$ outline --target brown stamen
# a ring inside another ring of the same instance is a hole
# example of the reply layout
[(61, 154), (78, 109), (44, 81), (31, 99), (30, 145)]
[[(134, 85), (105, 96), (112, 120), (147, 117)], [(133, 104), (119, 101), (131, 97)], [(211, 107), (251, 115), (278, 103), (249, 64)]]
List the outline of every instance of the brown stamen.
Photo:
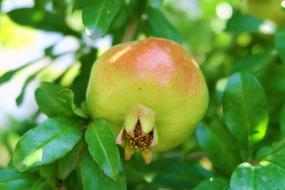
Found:
[(142, 130), (142, 128), (140, 122), (138, 122), (135, 127), (134, 130), (133, 134), (128, 134), (124, 129), (123, 136), (128, 144), (134, 149), (146, 152), (148, 151), (154, 136), (152, 130), (150, 133), (144, 134)]

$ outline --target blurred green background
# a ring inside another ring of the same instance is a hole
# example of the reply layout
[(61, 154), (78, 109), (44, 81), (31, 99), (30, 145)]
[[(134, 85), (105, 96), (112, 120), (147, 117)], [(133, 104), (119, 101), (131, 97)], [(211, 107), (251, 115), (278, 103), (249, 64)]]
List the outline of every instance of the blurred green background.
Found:
[[(260, 82), (265, 92), (268, 101), (270, 118), (265, 139), (256, 146), (261, 147), (274, 141), (281, 139), (285, 129), (285, 122), (281, 112), (285, 99), (285, 26), (284, 1), (274, 0), (260, 0), (258, 4), (248, 5), (245, 0), (150, 0), (146, 1), (134, 0), (126, 0), (112, 22), (105, 35), (99, 35), (93, 31), (85, 28), (81, 17), (87, 1), (70, 0), (0, 0), (0, 147), (0, 167), (7, 167), (16, 143), (21, 135), (38, 123), (44, 120), (46, 116), (39, 112), (34, 99), (34, 91), (39, 85), (41, 81), (50, 81), (72, 89), (75, 93), (76, 101), (78, 105), (85, 99), (85, 92), (90, 69), (96, 57), (112, 46), (125, 41), (142, 39), (146, 37), (154, 36), (172, 39), (183, 45), (198, 63), (207, 81), (210, 94), (210, 105), (204, 120), (208, 125), (223, 126), (222, 96), (229, 76), (236, 72), (251, 72)], [(194, 186), (202, 179), (212, 176), (212, 171), (225, 176), (232, 168), (220, 172), (198, 145), (194, 134), (182, 145), (174, 150), (156, 156), (174, 159), (183, 157), (190, 161), (194, 161), (201, 167), (198, 171), (195, 165), (188, 166), (190, 171), (195, 170), (197, 176), (191, 175), (189, 183)], [(126, 167), (133, 176), (129, 183), (133, 189), (147, 188), (143, 184), (148, 182), (153, 174), (147, 172), (143, 174), (133, 174), (133, 166), (137, 166), (135, 159)], [(161, 175), (157, 182), (167, 183), (167, 178)], [(165, 187), (175, 187), (178, 183), (173, 184), (169, 183)], [(135, 177), (143, 175), (143, 182)], [(254, 4), (258, 0), (247, 0)], [(186, 183), (182, 179), (181, 186)]]

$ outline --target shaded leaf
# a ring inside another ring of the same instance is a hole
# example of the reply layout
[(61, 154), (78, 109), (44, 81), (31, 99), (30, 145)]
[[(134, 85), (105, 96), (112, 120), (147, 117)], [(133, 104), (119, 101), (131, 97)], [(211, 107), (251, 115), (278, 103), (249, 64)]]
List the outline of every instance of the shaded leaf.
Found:
[(218, 123), (212, 123), (209, 127), (204, 124), (200, 124), (196, 130), (196, 136), (199, 144), (206, 153), (216, 168), (225, 173), (230, 174), (237, 165), (241, 162), (241, 158), (239, 154), (239, 148), (240, 147), (236, 146), (236, 142), (229, 133), (223, 126)]
[(83, 23), (87, 29), (87, 33), (94, 38), (99, 38), (103, 36), (108, 30), (111, 23), (117, 14), (123, 2), (123, 0), (115, 0), (117, 1), (109, 0), (89, 0), (83, 7), (82, 17), (83, 21)]
[(68, 27), (65, 22), (64, 17), (58, 15), (54, 13), (49, 12), (45, 12), (42, 10), (37, 9), (33, 8), (18, 8), (20, 9), (15, 9), (9, 12), (8, 11), (8, 16), (15, 22), (21, 25), (27, 26), (38, 29), (47, 31), (60, 32), (64, 34), (67, 34), (78, 35)]
[(83, 159), (80, 165), (80, 171), (83, 187), (84, 190), (126, 190), (126, 182), (124, 176), (120, 175), (116, 181), (114, 181), (107, 177), (101, 170), (97, 164), (92, 158), (89, 154), (86, 154)]
[(117, 147), (115, 143), (115, 139), (113, 135), (112, 131), (108, 125), (104, 120), (98, 119), (89, 125), (85, 135), (85, 138), (88, 145), (88, 149), (92, 157), (103, 171), (106, 175), (114, 179), (116, 179), (117, 175), (119, 174), (120, 160), (119, 152)]
[(32, 185), (34, 181), (34, 179), (32, 176), (21, 173), (13, 169), (2, 169), (4, 170), (0, 170), (0, 189), (3, 190), (13, 190), (17, 189), (22, 190), (30, 190), (30, 188)]
[(53, 163), (46, 165), (40, 165), (42, 166), (38, 167), (38, 170), (41, 176), (44, 180), (48, 184), (52, 186), (57, 183), (57, 173), (55, 172), (57, 168), (57, 162), (53, 162)]
[(250, 157), (252, 153), (252, 146), (257, 142), (261, 140), (265, 135), (268, 122), (268, 109), (267, 100), (264, 92), (262, 87), (256, 78), (252, 75), (248, 73), (237, 73), (232, 75), (227, 83), (223, 98), (223, 106), (224, 116), (225, 122), (228, 128), (236, 139), (240, 142), (247, 151), (248, 156)]
[(260, 19), (250, 15), (244, 14), (240, 14), (234, 14), (229, 20), (226, 25), (226, 31), (231, 32), (237, 33), (246, 32), (260, 32), (260, 27), (263, 22), (264, 21)]
[(31, 188), (28, 190), (48, 190), (52, 189), (51, 186), (50, 187), (46, 181), (42, 179), (37, 179), (39, 180), (35, 181)]
[(276, 48), (279, 55), (283, 61), (284, 64), (285, 62), (285, 42), (284, 44), (285, 38), (285, 27), (276, 32), (274, 41), (275, 45)]
[(182, 41), (180, 34), (176, 30), (170, 23), (166, 18), (162, 12), (158, 9), (153, 9), (155, 8), (148, 7), (147, 11), (148, 17), (148, 22), (152, 31), (152, 34), (157, 37), (160, 37), (170, 39), (175, 41), (179, 43), (183, 42)]
[(72, 84), (70, 88), (74, 92), (75, 98), (74, 98), (77, 105), (80, 105), (85, 99), (87, 87), (89, 81), (89, 77), (91, 72), (92, 66), (95, 61), (96, 57), (97, 51), (96, 49), (92, 49), (89, 53), (85, 55), (80, 58), (81, 65), (80, 69), (80, 73), (75, 79)]
[(58, 166), (58, 177), (63, 180), (66, 179), (69, 174), (74, 170), (78, 163), (80, 158), (81, 152), (82, 154), (82, 149), (84, 144), (83, 141), (80, 141), (64, 158), (59, 161)]
[(228, 182), (225, 178), (219, 177), (214, 177), (207, 179), (203, 181), (197, 186), (192, 190), (226, 190), (230, 189), (227, 187), (229, 186)]
[(200, 181), (209, 177), (210, 177), (211, 173), (210, 173), (199, 165), (200, 164), (194, 163), (188, 163), (181, 160), (177, 158), (170, 158), (166, 159), (161, 159), (154, 162), (150, 165), (151, 172), (147, 173), (148, 174), (144, 174), (144, 176), (149, 175), (149, 173), (150, 173), (154, 176), (152, 181), (151, 182), (152, 184), (157, 186), (158, 187), (169, 188), (178, 190), (183, 189), (187, 189), (195, 187)]
[(24, 171), (36, 166), (47, 164), (51, 163), (65, 156), (74, 146), (79, 140), (81, 136), (80, 127), (81, 123), (73, 119), (67, 118), (53, 118), (47, 120), (38, 126), (30, 130), (22, 136), (17, 144), (13, 158), (13, 162), (15, 167), (20, 171)]
[(83, 113), (80, 109), (76, 107), (73, 100), (74, 100), (74, 95), (72, 91), (71, 90), (52, 83), (49, 83), (45, 82), (36, 90), (35, 95), (36, 100), (40, 110), (50, 117), (63, 116), (79, 116), (85, 118), (87, 117), (85, 113)]
[(234, 64), (232, 72), (244, 72), (248, 71), (252, 72), (256, 74), (260, 74), (265, 71), (267, 65), (270, 63), (274, 56), (273, 55), (272, 51), (266, 51), (245, 57), (240, 59)]
[(283, 134), (285, 134), (285, 105), (284, 103), (282, 110), (281, 109), (280, 123), (280, 127)]

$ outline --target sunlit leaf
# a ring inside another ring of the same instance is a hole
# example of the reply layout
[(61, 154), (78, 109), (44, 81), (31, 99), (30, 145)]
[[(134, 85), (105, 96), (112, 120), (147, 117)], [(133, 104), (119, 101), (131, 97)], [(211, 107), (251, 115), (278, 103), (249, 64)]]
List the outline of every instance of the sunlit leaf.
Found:
[(75, 145), (79, 140), (81, 136), (80, 127), (81, 123), (73, 119), (69, 118), (52, 118), (54, 119), (49, 119), (38, 126), (30, 130), (25, 134), (21, 138), (16, 147), (15, 152), (13, 158), (13, 162), (16, 168), (20, 171), (24, 171), (36, 166), (47, 164), (51, 163), (65, 156)]

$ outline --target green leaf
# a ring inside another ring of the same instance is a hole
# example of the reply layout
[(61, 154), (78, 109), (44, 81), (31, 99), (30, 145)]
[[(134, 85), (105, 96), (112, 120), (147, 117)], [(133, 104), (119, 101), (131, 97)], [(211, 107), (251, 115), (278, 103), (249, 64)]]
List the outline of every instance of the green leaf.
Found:
[(264, 21), (260, 19), (250, 15), (242, 14), (234, 14), (227, 23), (226, 27), (226, 31), (231, 32), (237, 33), (246, 32), (260, 32), (260, 27), (263, 22)]
[(69, 118), (53, 118), (47, 120), (41, 124), (25, 133), (21, 138), (17, 144), (13, 158), (13, 162), (15, 167), (20, 171), (24, 171), (37, 166), (51, 163), (65, 156), (74, 146), (80, 139), (81, 135), (80, 129), (81, 123), (76, 120)]
[[(151, 166), (151, 171), (144, 174), (140, 177), (143, 177), (152, 174), (153, 178), (151, 182), (154, 185), (161, 188), (161, 187), (171, 189), (180, 190), (185, 189), (189, 189), (194, 187), (202, 180), (208, 178), (211, 174), (206, 170), (196, 163), (191, 163), (185, 162), (180, 159), (176, 158), (167, 158), (165, 159), (160, 159), (151, 163), (150, 168)], [(140, 169), (137, 165), (134, 170)]]
[(257, 165), (252, 165), (249, 163), (244, 163), (240, 164), (236, 170), (234, 172), (231, 178), (231, 181), (230, 186), (231, 190), (266, 190), (281, 190), (285, 188), (285, 177), (284, 172), (285, 174), (285, 169), (280, 167), (279, 166), (268, 162), (264, 161), (262, 162), (261, 162)]
[(108, 30), (110, 25), (119, 11), (122, 4), (123, 4), (123, 0), (115, 0), (117, 1), (109, 0), (90, 0), (83, 6), (82, 19), (83, 19), (83, 23), (87, 29), (89, 35), (93, 37), (94, 38), (99, 38), (103, 36)]
[(281, 109), (280, 123), (280, 127), (283, 134), (285, 134), (285, 105), (284, 103), (282, 110)]
[(248, 71), (252, 72), (256, 74), (261, 74), (266, 70), (266, 66), (271, 62), (274, 56), (272, 51), (265, 51), (252, 55), (250, 55), (240, 59), (234, 64), (233, 69), (233, 73), (236, 72), (243, 72)]
[(253, 163), (246, 162), (239, 165), (235, 170), (231, 177), (230, 186), (231, 190), (244, 190), (242, 189), (251, 190), (281, 190), (285, 189), (285, 140), (283, 140), (276, 144), (273, 148), (270, 154), (265, 157), (261, 160), (257, 161), (253, 161)]
[(275, 42), (275, 46), (279, 55), (283, 61), (284, 64), (285, 62), (285, 42), (284, 44), (285, 38), (285, 27), (282, 28), (278, 31), (276, 32), (274, 42)]
[(44, 179), (37, 179), (39, 180), (35, 181), (31, 188), (28, 190), (48, 190), (52, 189)]
[(37, 168), (40, 174), (40, 175), (44, 180), (48, 184), (52, 186), (57, 183), (58, 179), (57, 181), (57, 173), (55, 172), (57, 168), (57, 162), (53, 162), (53, 163), (45, 165), (42, 165)]
[(66, 24), (64, 17), (58, 15), (54, 13), (49, 12), (45, 12), (42, 10), (37, 9), (33, 8), (18, 8), (20, 9), (15, 9), (9, 12), (8, 15), (13, 21), (21, 25), (27, 26), (38, 29), (47, 31), (60, 32), (64, 34), (69, 34), (76, 35), (74, 31), (71, 30)]
[(180, 34), (175, 29), (166, 18), (162, 12), (158, 9), (148, 7), (147, 12), (148, 16), (148, 20), (147, 20), (151, 28), (152, 32), (152, 33), (154, 36), (159, 37), (170, 39), (175, 41), (179, 43), (183, 42), (182, 41)]
[(216, 168), (217, 168), (224, 173), (228, 174), (232, 173), (233, 169), (241, 162), (241, 158), (239, 154), (239, 147), (235, 145), (237, 144), (235, 140), (233, 139), (232, 138), (231, 134), (220, 124), (216, 122), (212, 123), (209, 127), (204, 124), (200, 124), (196, 130), (196, 136), (199, 144), (206, 153)]
[(63, 116), (79, 116), (85, 118), (87, 117), (80, 109), (76, 107), (73, 100), (74, 100), (74, 95), (72, 91), (71, 90), (52, 83), (49, 83), (45, 82), (36, 90), (35, 95), (36, 100), (39, 106), (39, 109), (43, 112), (50, 117)]
[(233, 135), (243, 146), (247, 152), (247, 157), (252, 157), (253, 145), (264, 137), (266, 132), (268, 121), (268, 107), (266, 97), (262, 87), (256, 78), (252, 75), (248, 73), (236, 73), (230, 77), (225, 90), (223, 97), (223, 105), (224, 117), (226, 125)]
[(117, 175), (119, 174), (120, 160), (119, 152), (117, 147), (116, 146), (114, 137), (112, 131), (108, 125), (104, 120), (98, 119), (89, 125), (87, 130), (85, 134), (85, 138), (88, 145), (88, 149), (91, 155), (96, 162), (106, 175), (114, 179), (116, 179)]
[(80, 69), (80, 73), (74, 80), (70, 88), (74, 93), (75, 97), (75, 101), (79, 106), (85, 99), (87, 87), (89, 80), (89, 78), (94, 61), (95, 62), (97, 51), (94, 49), (92, 49), (89, 53), (84, 55), (81, 57), (80, 58), (81, 65)]
[(0, 189), (3, 190), (13, 190), (17, 189), (22, 190), (30, 190), (30, 188), (32, 185), (34, 181), (34, 179), (32, 176), (21, 173), (13, 169), (2, 169), (4, 170), (0, 170)]
[(228, 182), (225, 178), (219, 177), (212, 177), (203, 181), (197, 186), (192, 190), (226, 190), (230, 189), (227, 187), (229, 186)]
[(83, 141), (80, 141), (73, 149), (73, 150), (68, 153), (64, 158), (59, 161), (58, 166), (58, 174), (59, 178), (63, 180), (67, 178), (68, 176), (76, 167), (80, 158), (81, 152), (82, 154), (82, 149), (84, 144)]
[(156, 8), (160, 8), (163, 2), (163, 0), (148, 0), (148, 3), (151, 7)]
[(84, 190), (126, 190), (126, 182), (124, 176), (120, 175), (116, 181), (114, 181), (107, 177), (101, 170), (97, 164), (92, 158), (89, 154), (86, 154), (83, 159), (80, 165), (80, 171), (83, 187)]

